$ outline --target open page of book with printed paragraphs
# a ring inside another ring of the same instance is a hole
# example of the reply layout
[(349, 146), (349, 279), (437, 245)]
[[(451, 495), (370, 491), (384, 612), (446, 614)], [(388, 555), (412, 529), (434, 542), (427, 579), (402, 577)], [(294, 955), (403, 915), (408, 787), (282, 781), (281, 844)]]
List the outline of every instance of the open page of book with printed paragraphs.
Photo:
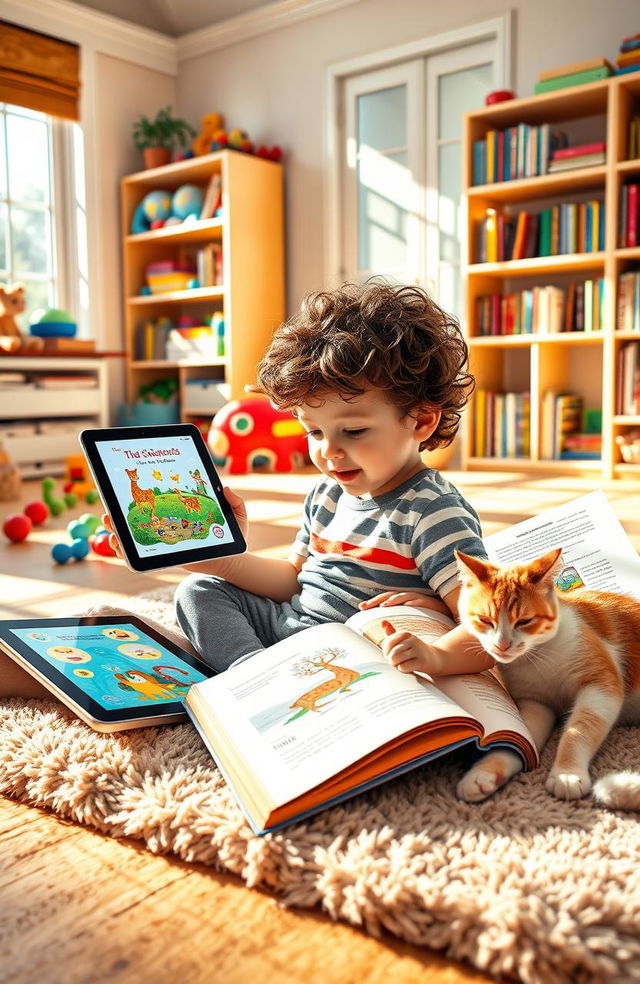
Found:
[(397, 630), (410, 630), (428, 642), (450, 630), (454, 622), (439, 613), (399, 606), (357, 613), (344, 624), (330, 623), (310, 628), (270, 647), (259, 655), (189, 689), (185, 706), (256, 834), (270, 831), (378, 784), (469, 742), (479, 747), (507, 746), (520, 753), (526, 768), (536, 768), (538, 758), (534, 742), (515, 705), (493, 673), (433, 679), (402, 673), (385, 661), (379, 646), (385, 634), (382, 622), (387, 619)]

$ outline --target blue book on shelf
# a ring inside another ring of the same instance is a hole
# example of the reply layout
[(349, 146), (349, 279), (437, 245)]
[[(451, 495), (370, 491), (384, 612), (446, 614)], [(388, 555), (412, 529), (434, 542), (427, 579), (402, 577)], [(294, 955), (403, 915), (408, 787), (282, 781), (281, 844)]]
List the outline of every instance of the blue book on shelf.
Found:
[(481, 185), (486, 183), (486, 143), (484, 139), (482, 140), (474, 141), (473, 148), (473, 185)]
[(598, 250), (604, 250), (605, 238), (605, 216), (604, 203), (600, 202), (599, 218), (598, 241)]
[(620, 67), (617, 67), (615, 73), (617, 75), (622, 74), (626, 74), (640, 71), (640, 65), (636, 64)]
[(589, 201), (586, 205), (585, 216), (585, 252), (593, 252), (593, 206)]

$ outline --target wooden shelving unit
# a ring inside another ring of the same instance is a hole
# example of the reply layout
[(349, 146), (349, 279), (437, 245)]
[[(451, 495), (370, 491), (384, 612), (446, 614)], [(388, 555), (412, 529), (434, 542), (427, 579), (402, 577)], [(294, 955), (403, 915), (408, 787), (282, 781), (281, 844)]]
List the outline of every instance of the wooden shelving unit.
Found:
[[(189, 407), (187, 380), (208, 379), (224, 384), (228, 399), (242, 398), (247, 383), (255, 382), (255, 370), (274, 330), (285, 316), (283, 185), (282, 165), (235, 151), (222, 151), (126, 176), (121, 182), (125, 341), (127, 356), (127, 400), (133, 403), (141, 385), (172, 377), (179, 382), (180, 416), (183, 421), (213, 415), (215, 407)], [(136, 359), (135, 333), (147, 318), (168, 317), (175, 321), (182, 315), (203, 316), (222, 311), (225, 323), (225, 355), (219, 356), (212, 344), (212, 355), (178, 360)], [(143, 197), (152, 190), (165, 190), (172, 193), (183, 184), (196, 184), (205, 190), (214, 172), (221, 177), (222, 203), (221, 216), (134, 234), (130, 234), (132, 215)], [(222, 245), (223, 284), (149, 295), (139, 293), (145, 282), (145, 266), (154, 261), (177, 259), (185, 248), (198, 248), (215, 241)]]
[[(620, 346), (631, 339), (640, 341), (640, 334), (616, 331), (618, 277), (625, 271), (640, 269), (640, 247), (620, 248), (618, 244), (620, 193), (625, 180), (640, 180), (640, 159), (627, 160), (629, 118), (640, 112), (640, 72), (523, 99), (511, 100), (465, 115), (463, 183), (466, 214), (466, 244), (464, 250), (465, 315), (463, 325), (470, 348), (470, 367), (479, 390), (530, 392), (530, 453), (525, 457), (485, 457), (475, 454), (474, 433), (475, 399), (471, 401), (462, 426), (462, 466), (468, 469), (513, 469), (552, 474), (590, 474), (605, 482), (618, 477), (640, 476), (640, 467), (621, 462), (615, 438), (632, 427), (640, 427), (640, 418), (616, 415), (616, 370)], [(474, 263), (475, 230), (489, 207), (507, 213), (541, 210), (559, 202), (585, 200), (595, 197), (603, 199), (605, 214), (605, 248), (597, 252), (536, 257), (497, 263)], [(475, 320), (476, 298), (550, 284), (563, 287), (571, 280), (604, 277), (605, 289), (602, 330), (597, 332), (536, 333), (517, 335), (479, 336)], [(594, 126), (606, 141), (607, 154), (604, 166), (579, 168), (541, 176), (473, 186), (473, 143), (484, 138), (489, 130), (501, 130), (521, 123), (537, 126), (548, 123), (574, 134), (573, 144), (601, 138), (592, 135)], [(602, 409), (602, 457), (598, 460), (548, 460), (542, 457), (542, 402), (545, 391), (565, 389), (583, 396), (585, 407)]]

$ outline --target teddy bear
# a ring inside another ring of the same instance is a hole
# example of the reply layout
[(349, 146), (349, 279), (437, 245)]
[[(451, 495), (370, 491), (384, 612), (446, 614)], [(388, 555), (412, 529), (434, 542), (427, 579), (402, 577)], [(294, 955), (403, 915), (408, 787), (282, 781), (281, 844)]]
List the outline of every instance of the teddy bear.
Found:
[(222, 114), (218, 113), (211, 113), (202, 117), (201, 124), (201, 132), (192, 142), (192, 148), (194, 155), (198, 156), (210, 153), (214, 133), (224, 126), (224, 118)]
[(23, 313), (26, 307), (25, 287), (21, 282), (11, 285), (0, 285), (0, 351), (8, 352), (27, 351), (41, 351), (43, 347), (43, 342), (41, 338), (23, 335), (15, 319), (17, 315)]

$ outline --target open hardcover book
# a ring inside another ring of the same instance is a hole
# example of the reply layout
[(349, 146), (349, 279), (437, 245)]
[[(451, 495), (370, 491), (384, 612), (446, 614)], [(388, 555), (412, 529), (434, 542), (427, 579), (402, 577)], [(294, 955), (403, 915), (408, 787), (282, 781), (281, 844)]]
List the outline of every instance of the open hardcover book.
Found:
[(360, 612), (343, 623), (329, 623), (310, 628), (263, 651), (257, 661), (253, 658), (190, 688), (185, 706), (256, 833), (266, 832), (353, 795), (469, 742), (482, 748), (505, 746), (517, 751), (527, 769), (535, 768), (538, 758), (534, 741), (510, 697), (492, 672), (432, 679), (401, 673), (386, 662), (379, 647), (385, 635), (381, 622), (388, 619), (397, 630), (409, 630), (428, 642), (450, 630), (455, 623), (440, 613), (400, 606)]

